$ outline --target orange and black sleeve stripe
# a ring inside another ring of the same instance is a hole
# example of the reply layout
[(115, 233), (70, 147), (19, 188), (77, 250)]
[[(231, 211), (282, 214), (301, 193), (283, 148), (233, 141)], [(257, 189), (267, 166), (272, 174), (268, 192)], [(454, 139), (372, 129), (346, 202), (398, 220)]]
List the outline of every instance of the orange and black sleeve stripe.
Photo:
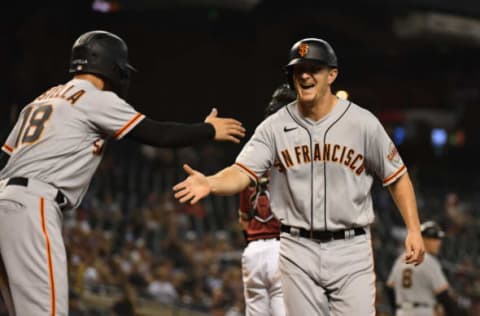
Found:
[(115, 132), (114, 137), (116, 140), (120, 139), (124, 136), (130, 131), (139, 123), (145, 118), (145, 115), (141, 114), (142, 113), (137, 113), (137, 114), (119, 129)]
[(384, 179), (383, 180), (383, 186), (387, 186), (392, 183), (397, 179), (404, 173), (407, 171), (405, 170), (407, 170), (405, 165), (402, 166), (390, 175)]
[(237, 162), (233, 165), (239, 167), (241, 171), (242, 170), (244, 172), (256, 183), (258, 182), (259, 178), (254, 172), (244, 165), (240, 163)]

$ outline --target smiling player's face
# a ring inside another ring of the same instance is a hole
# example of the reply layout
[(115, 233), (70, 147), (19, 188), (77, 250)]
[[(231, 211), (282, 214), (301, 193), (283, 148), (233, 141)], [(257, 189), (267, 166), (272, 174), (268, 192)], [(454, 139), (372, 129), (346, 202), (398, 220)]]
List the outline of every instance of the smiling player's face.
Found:
[(322, 99), (330, 89), (330, 86), (336, 78), (338, 72), (337, 69), (333, 69), (317, 63), (310, 63), (308, 62), (294, 65), (293, 70), (293, 75), (294, 83), (298, 96), (299, 102), (305, 104), (313, 104)]

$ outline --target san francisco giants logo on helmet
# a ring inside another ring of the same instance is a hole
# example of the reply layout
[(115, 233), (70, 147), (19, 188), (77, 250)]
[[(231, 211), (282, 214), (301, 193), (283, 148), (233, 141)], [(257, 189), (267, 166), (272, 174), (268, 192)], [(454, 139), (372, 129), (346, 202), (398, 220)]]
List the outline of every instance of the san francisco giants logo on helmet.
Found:
[(303, 43), (299, 45), (298, 52), (301, 57), (305, 57), (308, 53), (309, 49), (309, 47), (307, 43)]

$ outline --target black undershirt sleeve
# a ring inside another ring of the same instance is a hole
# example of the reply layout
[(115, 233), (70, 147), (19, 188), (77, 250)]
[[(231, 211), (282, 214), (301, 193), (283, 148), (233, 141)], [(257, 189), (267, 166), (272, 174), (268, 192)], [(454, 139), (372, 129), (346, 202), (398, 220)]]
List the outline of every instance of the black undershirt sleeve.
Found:
[(145, 118), (126, 135), (127, 138), (137, 141), (141, 143), (158, 147), (184, 147), (206, 142), (213, 139), (215, 135), (214, 127), (208, 123), (189, 124), (172, 122), (160, 122)]
[(9, 155), (4, 152), (0, 150), (0, 170), (2, 170), (4, 168), (8, 161), (10, 157)]
[(396, 307), (396, 302), (394, 290), (393, 288), (387, 285), (386, 287), (385, 285), (385, 292), (388, 299), (388, 302), (393, 312), (394, 313), (395, 313)]
[(465, 311), (460, 308), (459, 307), (449, 294), (447, 289), (436, 295), (436, 298), (439, 303), (441, 303), (445, 310), (446, 314), (446, 315), (450, 316), (451, 315), (460, 316), (467, 315)]

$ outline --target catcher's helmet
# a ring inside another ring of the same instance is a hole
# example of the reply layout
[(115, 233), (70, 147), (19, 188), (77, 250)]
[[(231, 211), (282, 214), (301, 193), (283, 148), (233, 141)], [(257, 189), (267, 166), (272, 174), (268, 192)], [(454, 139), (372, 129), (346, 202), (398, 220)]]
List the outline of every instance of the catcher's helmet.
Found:
[(292, 88), (293, 86), (293, 66), (297, 64), (308, 62), (316, 63), (334, 68), (338, 68), (337, 56), (336, 56), (335, 52), (329, 43), (324, 40), (316, 38), (306, 38), (297, 42), (290, 48), (289, 61), (285, 68), (288, 82)]
[(282, 107), (295, 100), (296, 98), (296, 92), (290, 88), (289, 84), (282, 84), (273, 92), (272, 98), (268, 106), (265, 108), (264, 115), (265, 118), (275, 113)]
[(82, 34), (73, 45), (71, 55), (69, 73), (74, 74), (90, 73), (97, 75), (103, 79), (107, 86), (107, 90), (112, 90), (122, 97), (126, 97), (130, 81), (131, 72), (137, 70), (128, 63), (128, 48), (125, 42), (121, 38), (116, 35), (106, 31), (96, 30)]
[(444, 231), (441, 228), (436, 222), (432, 221), (427, 221), (421, 224), (421, 232), (423, 237), (428, 238), (442, 239), (445, 235)]

